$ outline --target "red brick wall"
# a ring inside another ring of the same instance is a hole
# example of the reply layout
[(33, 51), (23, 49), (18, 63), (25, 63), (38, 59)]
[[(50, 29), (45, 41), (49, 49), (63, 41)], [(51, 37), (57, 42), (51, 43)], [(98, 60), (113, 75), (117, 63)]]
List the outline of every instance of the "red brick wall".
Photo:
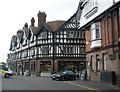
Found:
[(112, 12), (112, 13), (105, 16), (101, 21), (101, 26), (102, 40), (102, 46), (105, 47), (105, 46), (112, 45), (112, 42), (116, 43), (117, 41), (118, 43), (118, 20), (117, 15), (118, 17), (117, 12), (118, 11), (116, 11)]
[(91, 50), (90, 45), (91, 47), (91, 33), (90, 29), (86, 29), (85, 31), (86, 33), (86, 50), (87, 52)]

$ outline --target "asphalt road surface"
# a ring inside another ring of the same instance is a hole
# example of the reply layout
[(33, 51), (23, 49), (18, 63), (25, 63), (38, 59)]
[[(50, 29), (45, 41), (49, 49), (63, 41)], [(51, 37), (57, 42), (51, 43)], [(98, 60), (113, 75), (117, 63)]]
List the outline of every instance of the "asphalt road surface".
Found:
[[(70, 91), (74, 92), (78, 91), (79, 92), (102, 92), (100, 91), (99, 91), (93, 88), (91, 88), (84, 86), (73, 83), (73, 81), (54, 81), (50, 79), (52, 78), (48, 77), (32, 76), (12, 76), (14, 77), (7, 78), (3, 78), (2, 81), (2, 90), (10, 90), (8, 91), (13, 92), (14, 89), (14, 91), (17, 90), (15, 91), (19, 90), (19, 92), (23, 92), (21, 91), (25, 90), (23, 91), (27, 90), (25, 91), (29, 90), (29, 92), (31, 91), (35, 92), (36, 91), (44, 90), (48, 91), (53, 90), (53, 92), (56, 90), (56, 92), (60, 92), (58, 91), (65, 92), (72, 92)], [(13, 91), (10, 91), (11, 90)]]

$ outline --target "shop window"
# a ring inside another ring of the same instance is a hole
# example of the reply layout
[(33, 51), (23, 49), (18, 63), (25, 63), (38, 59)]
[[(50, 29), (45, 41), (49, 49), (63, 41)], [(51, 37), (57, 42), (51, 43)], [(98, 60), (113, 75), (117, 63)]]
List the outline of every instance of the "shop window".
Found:
[(49, 61), (43, 61), (42, 63), (41, 61), (40, 67), (40, 71), (43, 72), (51, 72), (51, 67), (52, 69), (51, 64), (51, 62)]
[(29, 62), (25, 62), (25, 70), (30, 70), (30, 63)]
[(31, 71), (35, 71), (35, 61), (34, 61), (32, 62), (31, 63)]

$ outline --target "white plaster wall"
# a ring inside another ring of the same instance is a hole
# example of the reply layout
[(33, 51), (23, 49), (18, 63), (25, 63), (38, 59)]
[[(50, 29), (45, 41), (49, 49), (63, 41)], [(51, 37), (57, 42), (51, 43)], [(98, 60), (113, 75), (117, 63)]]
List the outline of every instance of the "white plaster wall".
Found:
[[(80, 20), (80, 27), (84, 26), (86, 24), (90, 21), (92, 20), (99, 15), (109, 8), (113, 5), (113, 2), (114, 0), (95, 0), (97, 1), (98, 11), (93, 15), (87, 19), (83, 16), (85, 15), (84, 12), (84, 7), (83, 9)], [(120, 0), (116, 0), (114, 1), (116, 2), (120, 1)]]

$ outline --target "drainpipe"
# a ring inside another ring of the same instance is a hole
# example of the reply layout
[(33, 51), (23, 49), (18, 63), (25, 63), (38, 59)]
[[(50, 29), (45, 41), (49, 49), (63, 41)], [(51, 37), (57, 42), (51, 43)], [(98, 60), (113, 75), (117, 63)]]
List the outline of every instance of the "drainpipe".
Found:
[[(120, 30), (120, 8), (119, 6), (118, 13), (118, 30)], [(118, 38), (119, 50), (120, 52), (120, 31), (118, 31)]]
[[(119, 6), (118, 13), (118, 31), (119, 29), (118, 34), (118, 75), (120, 75), (120, 65), (119, 67), (120, 63), (119, 61), (120, 57), (120, 8)], [(119, 79), (120, 81), (120, 76)]]
[(53, 33), (53, 44), (52, 42), (53, 48), (53, 62), (52, 69), (52, 73), (54, 73), (54, 69), (55, 57), (55, 48), (54, 39), (55, 35), (54, 37), (55, 33), (53, 31), (52, 35)]
[(114, 34), (113, 30), (114, 32), (113, 25), (113, 21), (112, 12), (111, 14), (111, 25), (112, 37), (112, 54), (113, 54), (112, 58), (115, 58), (114, 47), (114, 35), (112, 34)]

